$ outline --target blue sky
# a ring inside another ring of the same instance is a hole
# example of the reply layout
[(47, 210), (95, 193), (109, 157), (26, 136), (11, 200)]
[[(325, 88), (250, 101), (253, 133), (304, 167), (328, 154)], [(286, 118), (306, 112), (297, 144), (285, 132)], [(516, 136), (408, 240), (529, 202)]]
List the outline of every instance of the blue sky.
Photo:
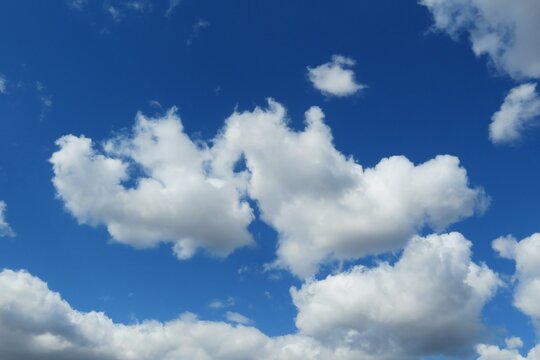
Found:
[[(440, 358), (521, 359), (537, 345), (537, 326), (540, 319), (540, 239), (533, 235), (538, 230), (540, 162), (535, 159), (539, 146), (540, 96), (534, 85), (540, 77), (540, 6), (537, 0), (520, 0), (512, 7), (503, 2), (486, 3), (480, 0), (368, 1), (266, 1), (69, 0), (63, 1), (5, 1), (0, 4), (0, 203), (0, 277), (0, 332), (10, 340), (0, 341), (0, 357), (8, 359), (59, 358), (131, 359), (238, 358)], [(153, 331), (148, 320), (179, 326), (205, 328), (206, 337), (172, 341), (166, 351), (157, 344), (140, 345), (137, 331)], [(92, 335), (96, 331), (118, 336), (120, 324), (128, 326), (126, 342), (137, 355)], [(239, 338), (239, 350), (208, 346), (209, 338)], [(100, 328), (87, 318), (93, 310), (118, 325)], [(67, 320), (49, 320), (59, 314), (82, 314), (81, 326)], [(55, 292), (70, 305), (42, 300)], [(249, 342), (243, 331), (256, 333), (256, 346)], [(417, 337), (405, 336), (410, 327), (418, 329)], [(481, 276), (471, 285), (475, 267)], [(286, 343), (299, 351), (286, 353)], [(533, 349), (526, 359), (537, 359)]]

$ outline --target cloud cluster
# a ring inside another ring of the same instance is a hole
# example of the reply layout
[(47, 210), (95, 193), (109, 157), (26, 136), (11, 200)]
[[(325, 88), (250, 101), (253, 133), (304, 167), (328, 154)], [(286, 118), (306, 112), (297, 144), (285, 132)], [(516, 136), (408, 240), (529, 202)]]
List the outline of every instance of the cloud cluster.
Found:
[(7, 236), (13, 236), (14, 234), (13, 230), (7, 222), (6, 217), (6, 212), (7, 206), (5, 202), (4, 201), (0, 201), (0, 237)]
[(190, 258), (198, 248), (203, 248), (215, 255), (225, 256), (238, 247), (252, 244), (252, 239), (246, 228), (252, 219), (251, 209), (243, 200), (233, 184), (214, 176), (207, 165), (211, 158), (210, 150), (204, 145), (193, 142), (183, 131), (182, 124), (174, 109), (161, 118), (154, 119), (138, 114), (132, 135), (119, 136), (103, 144), (101, 151), (87, 137), (68, 135), (61, 138), (56, 142), (60, 148), (50, 159), (54, 169), (53, 184), (66, 207), (82, 224), (105, 224), (112, 237), (117, 241), (140, 248), (151, 247), (161, 242), (173, 242), (175, 255), (182, 259)]
[(186, 313), (174, 320), (164, 323), (150, 320), (132, 325), (117, 324), (101, 312), (81, 312), (74, 309), (56, 293), (51, 291), (43, 281), (23, 271), (3, 270), (0, 275), (0, 357), (4, 360), (90, 359), (95, 360), (176, 360), (181, 359), (204, 360), (228, 360), (249, 359), (276, 360), (335, 359), (350, 360), (370, 357), (348, 348), (327, 348), (312, 338), (300, 335), (292, 335), (270, 338), (253, 327), (235, 326), (222, 322), (199, 321), (194, 314)]
[(252, 211), (243, 198), (247, 195), (258, 203), (262, 219), (279, 232), (278, 265), (290, 269), (298, 276), (305, 277), (315, 274), (320, 264), (328, 261), (352, 259), (367, 255), (400, 249), (416, 231), (426, 226), (439, 230), (486, 207), (487, 201), (483, 191), (469, 187), (467, 174), (454, 156), (440, 156), (416, 166), (401, 155), (384, 159), (373, 168), (363, 169), (354, 159), (346, 157), (334, 148), (330, 129), (324, 124), (322, 111), (315, 106), (306, 113), (306, 127), (302, 132), (288, 128), (285, 110), (280, 104), (270, 100), (269, 108), (232, 114), (211, 146), (195, 143), (184, 134), (180, 120), (172, 110), (160, 119), (148, 119), (139, 113), (133, 136), (116, 138), (105, 143), (102, 154), (97, 152), (88, 138), (69, 135), (58, 140), (59, 149), (51, 158), (55, 175), (53, 181), (59, 195), (70, 212), (82, 223), (106, 224), (111, 235), (118, 241), (140, 247), (151, 246), (161, 241), (172, 241), (179, 258), (189, 258), (197, 248), (204, 248), (213, 253), (225, 255), (236, 248), (250, 243), (251, 239), (245, 228), (252, 219)]
[(477, 56), (486, 55), (498, 69), (507, 73), (514, 78), (540, 78), (540, 43), (537, 38), (540, 31), (540, 3), (536, 0), (519, 0), (515, 1), (495, 0), (421, 0), (420, 3), (428, 8), (433, 15), (435, 28), (446, 32), (455, 39), (462, 33), (467, 33), (471, 42), (473, 51)]
[(519, 349), (522, 345), (520, 338), (510, 338), (513, 339), (518, 339), (521, 344), (516, 345), (509, 343), (507, 338), (507, 348), (501, 348), (494, 345), (490, 345), (482, 344), (478, 345), (476, 349), (479, 356), (476, 360), (540, 360), (540, 345), (537, 346), (530, 350), (528, 354), (524, 357), (519, 353)]
[(308, 67), (308, 78), (314, 87), (326, 95), (341, 97), (352, 95), (367, 86), (358, 83), (355, 79), (354, 71), (350, 69), (356, 63), (353, 59), (339, 55), (334, 55), (331, 61), (313, 68)]
[(471, 261), (470, 243), (459, 232), (425, 237), (415, 237), (405, 249), (400, 259), (394, 265), (384, 262), (372, 268), (357, 266), (347, 272), (329, 276), (324, 280), (308, 282), (300, 288), (291, 290), (294, 303), (298, 309), (296, 324), (301, 333), (333, 344), (345, 341), (350, 346), (371, 354), (389, 358), (418, 357), (434, 354), (459, 355), (471, 349), (483, 332), (479, 315), (485, 303), (492, 297), (500, 282), (496, 274), (484, 265), (477, 265)]
[(522, 132), (540, 118), (540, 96), (536, 91), (536, 84), (532, 83), (526, 83), (512, 89), (506, 97), (499, 111), (494, 114), (489, 129), (489, 135), (492, 142), (497, 144), (502, 143), (510, 143), (520, 139)]
[(134, 360), (159, 359), (266, 359), (270, 360), (317, 359), (413, 359), (432, 354), (457, 354), (468, 349), (478, 337), (482, 328), (479, 317), (482, 306), (491, 297), (499, 282), (497, 276), (485, 266), (471, 262), (470, 243), (457, 233), (434, 235), (423, 238), (417, 237), (408, 245), (399, 261), (393, 265), (383, 263), (370, 270), (358, 267), (346, 273), (330, 276), (324, 280), (308, 282), (300, 289), (290, 289), (299, 312), (296, 322), (300, 332), (290, 335), (269, 337), (249, 325), (251, 320), (238, 313), (226, 312), (227, 320), (235, 324), (199, 320), (194, 314), (186, 313), (174, 320), (166, 322), (148, 320), (130, 325), (115, 323), (103, 313), (77, 311), (39, 279), (24, 271), (3, 270), (0, 275), (0, 358), (7, 360), (57, 359)]

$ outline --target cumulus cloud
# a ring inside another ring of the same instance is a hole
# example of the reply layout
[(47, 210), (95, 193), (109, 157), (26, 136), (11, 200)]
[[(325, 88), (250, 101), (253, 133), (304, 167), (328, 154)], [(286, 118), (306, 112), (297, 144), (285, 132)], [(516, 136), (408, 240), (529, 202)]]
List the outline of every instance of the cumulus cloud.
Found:
[(334, 148), (330, 129), (324, 124), (322, 111), (315, 106), (306, 113), (306, 127), (302, 132), (288, 128), (284, 106), (270, 100), (268, 109), (257, 108), (251, 112), (235, 113), (228, 118), (224, 127), (210, 145), (195, 143), (184, 133), (180, 120), (173, 111), (159, 119), (149, 119), (139, 113), (132, 136), (123, 136), (106, 142), (100, 152), (89, 138), (68, 135), (58, 140), (59, 150), (51, 158), (54, 168), (54, 184), (67, 209), (82, 223), (107, 225), (110, 234), (118, 241), (140, 247), (152, 246), (161, 241), (172, 241), (175, 245), (175, 252), (181, 258), (189, 258), (199, 246), (221, 256), (252, 241), (245, 227), (252, 221), (252, 211), (245, 199), (246, 195), (258, 204), (262, 219), (279, 232), (278, 264), (303, 277), (315, 274), (321, 262), (352, 259), (367, 255), (400, 249), (416, 231), (426, 226), (440, 230), (486, 206), (487, 201), (483, 191), (469, 187), (467, 174), (455, 157), (444, 154), (417, 166), (401, 155), (384, 159), (373, 168), (363, 169), (354, 159), (346, 157)]
[(313, 68), (308, 67), (308, 77), (314, 87), (326, 95), (330, 95), (340, 97), (349, 96), (366, 87), (366, 86), (356, 82), (354, 71), (350, 69), (356, 63), (353, 59), (339, 55), (334, 55), (331, 61)]
[(538, 345), (529, 351), (529, 352), (526, 356), (522, 356), (518, 350), (522, 345), (521, 339), (517, 338), (511, 338), (519, 340), (519, 346), (515, 346), (515, 344), (509, 343), (506, 341), (507, 344), (506, 348), (501, 348), (495, 345), (491, 345), (483, 344), (478, 345), (476, 349), (479, 356), (477, 360), (540, 360), (540, 345)]
[(428, 8), (433, 16), (435, 28), (446, 32), (455, 39), (462, 33), (467, 33), (472, 45), (472, 49), (477, 56), (486, 55), (497, 68), (515, 78), (540, 78), (540, 43), (537, 38), (540, 31), (540, 3), (536, 0), (519, 0), (515, 1), (495, 0), (490, 1), (482, 0), (420, 0), (420, 3)]
[(203, 144), (197, 144), (184, 134), (181, 121), (173, 109), (161, 118), (148, 118), (139, 113), (132, 134), (117, 137), (107, 141), (99, 148), (88, 137), (68, 135), (57, 140), (59, 150), (50, 158), (54, 171), (53, 182), (59, 196), (64, 202), (67, 209), (82, 223), (93, 225), (105, 224), (114, 240), (140, 248), (151, 247), (161, 242), (172, 242), (175, 255), (182, 259), (190, 258), (198, 248), (203, 248), (215, 255), (225, 256), (238, 247), (252, 244), (252, 239), (246, 228), (252, 219), (251, 210), (234, 185), (212, 174), (208, 166), (211, 151)]
[(250, 196), (257, 201), (263, 219), (279, 232), (278, 264), (288, 268), (298, 275), (305, 277), (316, 273), (320, 262), (351, 259), (371, 254), (400, 249), (416, 231), (426, 226), (440, 230), (486, 206), (486, 197), (481, 189), (474, 189), (469, 186), (466, 171), (460, 166), (457, 158), (444, 154), (417, 166), (402, 156), (395, 156), (381, 160), (375, 167), (365, 169), (353, 159), (345, 156), (335, 149), (330, 129), (324, 124), (322, 111), (315, 106), (306, 113), (306, 128), (302, 131), (293, 131), (287, 125), (285, 110), (281, 105), (271, 101), (268, 110), (257, 108), (252, 112), (234, 113), (227, 121), (224, 130), (218, 137), (212, 150), (216, 153), (214, 168), (226, 174), (242, 156), (247, 166), (247, 190)]
[(0, 237), (5, 236), (14, 236), (14, 233), (12, 229), (6, 220), (6, 212), (7, 206), (5, 202), (4, 201), (0, 201)]
[(514, 295), (514, 305), (525, 314), (531, 317), (538, 325), (540, 320), (540, 233), (536, 233), (518, 242), (514, 237), (510, 236), (501, 237), (493, 241), (492, 246), (495, 251), (503, 258), (512, 259), (516, 262), (516, 277), (518, 282)]
[(532, 83), (528, 83), (513, 88), (506, 97), (499, 111), (494, 114), (489, 129), (489, 135), (492, 142), (497, 144), (514, 142), (521, 137), (523, 130), (532, 125), (540, 118), (540, 96), (536, 91), (536, 84)]
[(432, 354), (459, 355), (471, 349), (482, 334), (480, 315), (482, 307), (493, 295), (500, 282), (496, 274), (484, 265), (478, 265), (471, 261), (470, 243), (459, 232), (425, 237), (415, 237), (405, 249), (400, 259), (394, 265), (384, 262), (371, 269), (359, 265), (347, 272), (329, 276), (323, 280), (307, 282), (300, 289), (292, 288), (291, 293), (298, 312), (296, 324), (301, 333), (331, 344), (346, 342), (350, 346), (370, 354), (384, 356), (392, 359), (424, 356)]
[(81, 312), (74, 309), (57, 293), (50, 290), (44, 282), (24, 271), (3, 270), (0, 274), (0, 357), (4, 360), (90, 359), (95, 360), (152, 360), (156, 359), (171, 360), (185, 359), (200, 360), (228, 360), (249, 359), (275, 360), (336, 359), (341, 360), (368, 359), (372, 357), (346, 347), (329, 348), (312, 338), (301, 335), (290, 335), (270, 338), (253, 327), (200, 320), (193, 314), (185, 313), (175, 320), (164, 322), (148, 320), (132, 325), (117, 324), (101, 312)]
[[(517, 286), (514, 290), (514, 305), (525, 314), (530, 316), (536, 326), (540, 326), (540, 233), (536, 233), (518, 242), (513, 236), (506, 236), (498, 238), (492, 242), (493, 249), (503, 258), (514, 260), (516, 263), (516, 269), (515, 278), (517, 282)], [(540, 344), (538, 344), (529, 351), (527, 355), (521, 355), (519, 350), (523, 345), (521, 339), (517, 338), (506, 339), (506, 347), (500, 347), (496, 345), (481, 344), (477, 346), (478, 360), (540, 360)]]

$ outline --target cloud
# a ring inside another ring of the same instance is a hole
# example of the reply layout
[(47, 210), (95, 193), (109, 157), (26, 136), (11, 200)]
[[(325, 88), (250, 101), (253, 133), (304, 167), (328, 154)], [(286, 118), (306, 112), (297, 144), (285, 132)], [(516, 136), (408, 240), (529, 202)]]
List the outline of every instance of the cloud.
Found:
[(325, 95), (341, 97), (352, 95), (358, 91), (365, 88), (366, 86), (356, 82), (354, 71), (348, 68), (354, 66), (355, 62), (353, 59), (339, 55), (333, 55), (331, 61), (313, 68), (308, 67), (308, 78), (314, 87)]
[(492, 142), (496, 144), (511, 143), (521, 138), (523, 131), (528, 127), (532, 126), (534, 122), (540, 119), (540, 96), (536, 91), (536, 84), (532, 83), (527, 83), (513, 88), (506, 97), (500, 109), (492, 117), (492, 122), (489, 128), (489, 135)]
[(356, 266), (347, 272), (329, 276), (323, 280), (307, 282), (300, 289), (292, 288), (291, 294), (298, 311), (296, 322), (301, 334), (314, 337), (325, 343), (336, 344), (344, 341), (352, 347), (370, 354), (394, 358), (417, 357), (436, 354), (461, 355), (471, 349), (481, 336), (483, 328), (479, 316), (484, 305), (493, 295), (500, 282), (496, 274), (484, 265), (477, 265), (471, 261), (470, 243), (459, 232), (425, 237), (416, 236), (405, 249), (400, 259), (394, 265), (384, 262), (371, 269), (361, 266)]
[[(295, 334), (273, 337), (267, 336), (254, 327), (245, 325), (253, 322), (241, 314), (230, 312), (226, 314), (227, 320), (236, 324), (200, 320), (193, 313), (184, 313), (174, 320), (164, 322), (146, 320), (129, 325), (114, 322), (102, 312), (83, 312), (75, 310), (57, 293), (50, 290), (46, 283), (26, 272), (6, 269), (0, 272), (0, 358), (7, 360), (60, 359), (128, 360), (225, 359), (282, 360), (307, 359), (414, 359), (433, 353), (456, 353), (447, 349), (453, 346), (456, 352), (474, 340), (481, 326), (477, 317), (481, 307), (493, 293), (498, 283), (497, 277), (485, 266), (471, 263), (469, 244), (460, 234), (453, 233), (445, 235), (434, 235), (424, 238), (417, 237), (405, 250), (401, 259), (395, 265), (381, 264), (372, 269), (355, 268), (346, 273), (330, 276), (325, 280), (309, 282), (298, 290), (292, 289), (293, 298), (299, 310), (296, 322), (300, 330)], [(394, 344), (382, 351), (388, 342)]]
[(515, 276), (518, 282), (514, 295), (514, 305), (525, 314), (533, 318), (536, 323), (540, 325), (540, 233), (536, 233), (518, 242), (514, 237), (510, 236), (501, 237), (493, 241), (492, 247), (501, 257), (515, 260), (516, 264), (516, 272)]
[(53, 154), (50, 160), (54, 170), (53, 182), (59, 198), (63, 200), (68, 211), (76, 217), (79, 222), (92, 225), (105, 224), (110, 234), (116, 241), (140, 248), (152, 247), (161, 242), (172, 242), (175, 255), (182, 259), (190, 258), (200, 247), (217, 256), (225, 256), (235, 249), (252, 243), (252, 239), (246, 228), (252, 219), (251, 209), (234, 186), (213, 174), (207, 165), (211, 158), (210, 150), (203, 144), (197, 144), (184, 134), (181, 121), (173, 109), (161, 118), (148, 118), (141, 114), (137, 115), (136, 124), (131, 135), (119, 136), (108, 141), (98, 150), (89, 137), (68, 135), (57, 140), (59, 150)]
[(372, 357), (346, 347), (329, 348), (312, 338), (301, 335), (289, 335), (269, 338), (254, 327), (199, 320), (194, 314), (185, 313), (173, 321), (164, 322), (149, 320), (131, 325), (115, 323), (102, 312), (81, 312), (74, 309), (56, 292), (52, 292), (44, 282), (24, 271), (3, 270), (0, 275), (0, 357), (4, 360), (60, 360), (64, 359), (97, 360), (152, 360), (156, 359), (171, 360), (183, 359), (202, 360), (219, 359), (227, 360), (248, 359), (276, 360), (335, 359), (339, 360), (368, 359)]
[(205, 20), (199, 19), (192, 27), (192, 31), (187, 41), (186, 40), (187, 45), (191, 45), (195, 39), (199, 37), (201, 31), (205, 28), (206, 28), (210, 27), (211, 23), (210, 22)]
[(168, 17), (172, 16), (172, 15), (177, 7), (180, 5), (181, 0), (169, 0), (169, 5), (166, 11), (165, 16)]
[(7, 89), (7, 81), (4, 75), (0, 73), (0, 94), (5, 94)]
[(530, 350), (528, 354), (524, 357), (520, 354), (518, 348), (522, 347), (521, 339), (517, 338), (511, 338), (514, 339), (518, 339), (521, 345), (517, 346), (513, 344), (509, 344), (507, 338), (507, 348), (501, 348), (494, 345), (490, 345), (482, 344), (478, 345), (476, 349), (479, 356), (477, 360), (540, 360), (540, 344)]
[(434, 21), (434, 28), (446, 32), (455, 39), (462, 33), (466, 33), (469, 37), (474, 53), (478, 56), (486, 55), (498, 69), (517, 79), (524, 78), (540, 78), (540, 43), (537, 36), (540, 32), (540, 3), (536, 0), (521, 0), (515, 1), (495, 0), (491, 1), (479, 0), (420, 0), (420, 4), (424, 5), (431, 11)]
[(230, 322), (244, 325), (248, 325), (253, 323), (253, 321), (249, 318), (239, 313), (230, 311), (227, 311), (225, 315), (226, 318), (228, 322)]
[[(516, 272), (513, 277), (517, 280), (517, 285), (514, 291), (513, 303), (521, 311), (532, 319), (537, 328), (539, 328), (540, 322), (540, 233), (536, 233), (519, 241), (517, 241), (512, 235), (500, 237), (492, 242), (493, 249), (503, 258), (514, 260), (516, 263)], [(481, 344), (477, 346), (478, 360), (540, 360), (540, 343), (535, 346), (523, 357), (518, 350), (524, 345), (520, 338), (510, 338), (505, 340), (507, 346), (502, 348), (495, 345)]]
[(0, 201), (0, 237), (7, 236), (14, 236), (15, 234), (14, 232), (6, 220), (6, 212), (7, 206), (5, 202), (4, 201)]
[(335, 149), (330, 129), (325, 125), (322, 111), (315, 106), (306, 113), (306, 128), (302, 131), (293, 131), (287, 125), (285, 108), (271, 100), (267, 110), (257, 108), (251, 112), (235, 113), (226, 120), (226, 126), (215, 141), (212, 150), (215, 154), (213, 166), (217, 173), (228, 174), (239, 160), (245, 159), (246, 170), (236, 176), (245, 174), (247, 190), (250, 197), (257, 201), (262, 219), (279, 232), (278, 265), (288, 268), (298, 276), (305, 277), (315, 274), (320, 263), (336, 260), (346, 260), (400, 249), (416, 231), (426, 226), (439, 230), (486, 207), (487, 199), (482, 190), (469, 187), (467, 173), (460, 165), (457, 158), (448, 155), (438, 156), (420, 165), (415, 165), (402, 155), (383, 159), (373, 168), (364, 168), (352, 158), (345, 156)]
[(224, 300), (213, 300), (213, 301), (209, 303), (209, 307), (214, 309), (218, 309), (228, 307), (234, 306), (236, 302), (234, 298), (234, 297), (229, 296)]
[(80, 11), (84, 10), (83, 9), (86, 5), (88, 1), (89, 0), (68, 0), (67, 3), (70, 8)]
[(132, 136), (123, 136), (107, 141), (100, 151), (87, 137), (64, 136), (56, 142), (60, 148), (51, 158), (55, 174), (53, 182), (66, 207), (80, 222), (93, 225), (104, 223), (115, 240), (138, 247), (149, 247), (163, 241), (174, 242), (175, 253), (181, 258), (190, 258), (198, 247), (219, 255), (226, 255), (238, 247), (250, 244), (251, 238), (246, 229), (253, 218), (246, 196), (257, 202), (262, 219), (279, 232), (279, 243), (276, 265), (290, 269), (298, 276), (305, 277), (315, 274), (320, 264), (330, 261), (351, 259), (400, 249), (415, 232), (427, 226), (439, 230), (486, 207), (487, 200), (482, 190), (469, 187), (466, 171), (460, 166), (457, 158), (444, 154), (417, 166), (401, 155), (384, 159), (373, 168), (363, 169), (354, 159), (346, 157), (335, 149), (330, 130), (324, 123), (322, 110), (315, 107), (306, 112), (306, 128), (302, 131), (294, 131), (287, 126), (285, 108), (271, 99), (268, 109), (232, 114), (211, 145), (195, 143), (183, 132), (181, 121), (172, 109), (162, 118), (152, 119), (139, 114)]

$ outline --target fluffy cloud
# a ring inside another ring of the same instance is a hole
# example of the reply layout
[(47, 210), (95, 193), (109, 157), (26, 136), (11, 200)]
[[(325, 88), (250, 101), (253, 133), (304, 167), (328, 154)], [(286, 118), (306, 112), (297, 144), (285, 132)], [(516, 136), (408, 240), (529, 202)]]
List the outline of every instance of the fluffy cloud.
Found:
[(5, 217), (7, 207), (5, 203), (6, 202), (0, 201), (0, 237), (5, 236), (12, 236), (15, 234), (14, 233), (10, 226), (7, 222)]
[(268, 110), (256, 109), (252, 112), (234, 113), (227, 121), (225, 128), (212, 149), (216, 153), (215, 168), (220, 173), (226, 173), (243, 154), (248, 171), (247, 192), (257, 201), (263, 218), (279, 232), (278, 264), (287, 267), (300, 276), (311, 276), (317, 271), (318, 264), (326, 260), (344, 260), (401, 248), (416, 231), (426, 225), (439, 230), (454, 222), (471, 215), (487, 203), (482, 190), (469, 188), (466, 171), (460, 166), (457, 158), (450, 156), (440, 156), (416, 166), (403, 156), (385, 158), (373, 168), (364, 169), (354, 159), (346, 157), (334, 148), (330, 129), (324, 124), (322, 111), (315, 106), (306, 113), (306, 128), (298, 133), (287, 127), (285, 109), (275, 102), (271, 102)]
[(536, 84), (532, 83), (528, 83), (513, 88), (506, 97), (499, 111), (494, 114), (489, 129), (490, 140), (494, 143), (509, 143), (519, 139), (523, 130), (540, 117), (540, 96), (536, 91)]
[(167, 360), (190, 359), (194, 360), (227, 359), (279, 360), (332, 359), (350, 360), (372, 358), (346, 347), (327, 348), (314, 339), (301, 335), (292, 335), (270, 338), (253, 327), (233, 326), (225, 323), (198, 320), (193, 314), (185, 313), (177, 319), (165, 323), (149, 320), (133, 325), (116, 324), (102, 312), (80, 312), (74, 309), (56, 293), (51, 291), (43, 281), (23, 271), (3, 270), (0, 274), (0, 357), (4, 360), (84, 359), (101, 360), (149, 360), (160, 359)]
[(425, 237), (415, 237), (405, 249), (399, 261), (392, 265), (384, 262), (370, 269), (358, 265), (347, 272), (329, 276), (324, 280), (308, 282), (299, 289), (292, 288), (291, 293), (298, 312), (296, 323), (301, 333), (331, 344), (343, 342), (370, 354), (394, 358), (417, 357), (433, 354), (456, 355), (471, 349), (482, 333), (482, 325), (479, 318), (482, 307), (492, 296), (500, 282), (496, 274), (484, 265), (477, 265), (471, 261), (470, 243), (459, 232)]
[[(540, 360), (540, 345), (538, 345), (529, 351), (529, 352), (525, 357), (520, 354), (518, 349), (522, 346), (522, 342), (518, 347), (513, 344), (507, 342), (507, 348), (501, 348), (494, 345), (490, 345), (482, 344), (477, 346), (477, 352), (479, 356), (476, 360)], [(511, 338), (513, 339), (517, 339), (521, 342), (520, 338)]]
[(349, 68), (355, 65), (354, 59), (338, 55), (334, 55), (331, 61), (313, 68), (308, 67), (308, 78), (316, 89), (327, 95), (342, 97), (351, 95), (366, 87), (364, 85), (356, 83), (354, 71)]
[[(540, 323), (540, 233), (536, 233), (518, 242), (514, 237), (510, 236), (501, 237), (493, 241), (492, 247), (501, 257), (509, 259), (515, 260), (516, 264), (516, 271), (515, 278), (517, 282), (514, 295), (514, 305), (525, 314), (531, 317), (537, 327)], [(511, 338), (506, 340), (506, 348), (501, 348), (495, 345), (482, 344), (477, 346), (477, 351), (479, 355), (478, 360), (540, 360), (540, 344), (532, 348), (526, 356), (522, 356), (519, 351), (523, 344), (519, 338)]]
[(60, 149), (51, 156), (54, 171), (53, 182), (59, 196), (64, 202), (67, 209), (82, 223), (94, 225), (105, 224), (112, 237), (117, 241), (140, 248), (151, 247), (163, 241), (172, 242), (175, 254), (181, 259), (190, 258), (199, 247), (219, 256), (225, 256), (238, 247), (252, 243), (252, 239), (246, 228), (252, 219), (251, 210), (246, 202), (242, 200), (234, 185), (214, 176), (209, 170), (210, 152), (206, 145), (196, 143), (184, 134), (181, 121), (172, 109), (162, 118), (154, 119), (138, 114), (132, 136), (121, 136), (105, 142), (100, 151), (87, 137), (68, 135), (61, 138), (56, 142)]
[[(294, 301), (299, 310), (296, 321), (300, 333), (269, 338), (254, 327), (199, 320), (192, 313), (185, 313), (176, 319), (166, 322), (147, 320), (133, 325), (117, 324), (101, 312), (81, 312), (74, 309), (44, 282), (24, 271), (4, 270), (0, 272), (0, 358), (7, 360), (58, 359), (130, 360), (162, 359), (166, 360), (187, 359), (266, 359), (270, 360), (319, 359), (414, 359), (434, 353), (457, 354), (475, 341), (482, 327), (478, 319), (481, 307), (491, 297), (499, 282), (497, 276), (483, 265), (477, 265), (470, 260), (470, 243), (458, 233), (434, 235), (425, 238), (417, 237), (408, 245), (399, 261), (393, 265), (383, 263), (372, 269), (357, 267), (346, 273), (330, 276), (325, 280), (308, 282), (300, 289), (291, 289)], [(235, 313), (227, 313), (229, 322), (247, 323), (247, 318)]]
[(516, 277), (518, 282), (514, 297), (514, 305), (525, 314), (531, 317), (536, 321), (540, 321), (540, 233), (536, 233), (518, 242), (513, 236), (501, 237), (492, 242), (493, 249), (498, 252), (501, 257), (515, 260), (516, 264)]
[(302, 131), (293, 131), (287, 125), (285, 108), (270, 100), (269, 108), (232, 114), (211, 146), (193, 142), (184, 134), (180, 120), (172, 110), (161, 119), (148, 119), (139, 113), (132, 137), (120, 137), (106, 142), (99, 153), (88, 138), (69, 135), (58, 140), (59, 150), (51, 158), (55, 174), (53, 181), (59, 195), (68, 209), (81, 223), (106, 224), (111, 235), (118, 241), (140, 247), (152, 246), (161, 241), (173, 241), (176, 254), (182, 258), (189, 258), (199, 246), (224, 256), (237, 247), (249, 244), (251, 239), (245, 228), (252, 219), (252, 211), (242, 197), (248, 196), (257, 202), (263, 219), (277, 230), (280, 236), (277, 265), (288, 268), (301, 277), (315, 274), (320, 263), (333, 260), (344, 260), (401, 248), (414, 233), (425, 226), (440, 230), (486, 206), (486, 199), (481, 189), (469, 188), (467, 174), (454, 156), (440, 156), (416, 166), (403, 156), (386, 158), (373, 168), (363, 169), (354, 159), (346, 157), (335, 149), (330, 130), (324, 123), (322, 111), (315, 106), (306, 113), (306, 128)]
[(478, 56), (487, 55), (497, 68), (516, 78), (540, 78), (540, 43), (537, 38), (540, 31), (540, 3), (536, 0), (518, 0), (514, 1), (498, 0), (421, 0), (420, 3), (428, 8), (433, 15), (435, 28), (446, 32), (455, 38), (462, 32), (468, 33), (474, 53)]

